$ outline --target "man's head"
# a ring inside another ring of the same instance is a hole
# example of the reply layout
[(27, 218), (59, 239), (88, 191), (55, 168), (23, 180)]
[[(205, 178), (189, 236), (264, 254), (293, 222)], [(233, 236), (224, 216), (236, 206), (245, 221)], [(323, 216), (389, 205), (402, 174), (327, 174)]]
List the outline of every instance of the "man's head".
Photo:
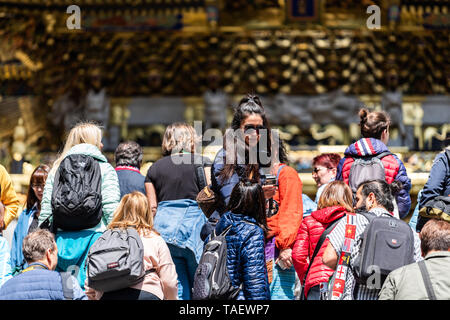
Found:
[(425, 257), (429, 253), (433, 251), (450, 251), (450, 223), (443, 220), (431, 219), (425, 224), (420, 233), (422, 256)]
[(383, 208), (390, 212), (394, 212), (394, 195), (398, 193), (401, 188), (401, 182), (394, 181), (390, 184), (383, 180), (372, 180), (364, 182), (358, 187), (356, 195), (356, 202), (355, 211), (369, 211), (374, 208)]
[(43, 229), (39, 229), (31, 233), (26, 236), (23, 241), (23, 253), (24, 257), (28, 264), (38, 262), (43, 264), (47, 266), (50, 270), (54, 270), (56, 267), (58, 259), (58, 255), (56, 243), (54, 237), (52, 233)]
[(122, 142), (116, 149), (115, 152), (115, 158), (116, 166), (130, 166), (140, 168), (142, 163), (143, 155), (143, 150), (141, 146), (137, 143), (133, 141)]

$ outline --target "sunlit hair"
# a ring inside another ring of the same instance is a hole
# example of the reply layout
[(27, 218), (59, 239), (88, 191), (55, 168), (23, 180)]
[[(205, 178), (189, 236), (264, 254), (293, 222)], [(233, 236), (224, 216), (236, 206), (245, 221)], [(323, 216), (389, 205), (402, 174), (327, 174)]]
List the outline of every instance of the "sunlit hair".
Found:
[(73, 128), (70, 131), (66, 140), (63, 150), (57, 159), (54, 163), (52, 169), (54, 173), (71, 148), (79, 144), (90, 144), (96, 146), (99, 150), (101, 147), (102, 133), (101, 128), (97, 125), (93, 123), (89, 122), (83, 122), (78, 124)]
[(37, 202), (37, 212), (40, 212), (40, 207), (41, 209), (40, 203), (37, 197), (33, 188), (32, 187), (33, 184), (40, 184), (45, 185), (46, 180), (48, 176), (50, 170), (49, 166), (43, 164), (36, 167), (31, 176), (28, 190), (27, 197), (26, 207), (29, 211)]
[(127, 194), (123, 197), (114, 213), (114, 216), (111, 222), (108, 226), (108, 229), (120, 228), (125, 229), (129, 227), (134, 228), (141, 234), (145, 236), (149, 235), (151, 231), (156, 232), (153, 228), (153, 215), (150, 209), (147, 197), (140, 192), (136, 191), (129, 194)]
[(333, 181), (328, 183), (324, 189), (319, 199), (317, 209), (322, 209), (328, 207), (337, 206), (341, 206), (345, 208), (347, 212), (353, 212), (353, 203), (352, 192), (349, 186), (342, 181)]
[(166, 128), (163, 139), (162, 146), (162, 155), (167, 156), (171, 154), (183, 152), (183, 151), (193, 153), (195, 152), (195, 146), (198, 139), (195, 131), (193, 127), (185, 123), (178, 122), (170, 125)]

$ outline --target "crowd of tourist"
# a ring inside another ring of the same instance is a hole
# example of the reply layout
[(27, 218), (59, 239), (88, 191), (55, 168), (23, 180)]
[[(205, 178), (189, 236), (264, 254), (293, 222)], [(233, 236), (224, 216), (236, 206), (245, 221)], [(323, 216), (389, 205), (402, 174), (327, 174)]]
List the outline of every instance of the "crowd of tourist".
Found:
[(276, 130), (272, 130), (261, 101), (257, 96), (249, 95), (241, 100), (235, 109), (230, 128), (225, 133), (223, 145), (212, 161), (196, 152), (200, 138), (191, 125), (176, 122), (167, 127), (162, 141), (162, 157), (151, 165), (145, 176), (141, 173), (143, 150), (135, 141), (126, 141), (116, 147), (114, 168), (102, 152), (102, 129), (94, 123), (80, 123), (70, 130), (64, 146), (54, 163), (39, 165), (31, 175), (26, 202), (22, 212), (18, 213), (19, 201), (7, 171), (0, 165), (0, 229), (5, 230), (14, 218), (19, 217), (10, 246), (4, 237), (0, 237), (0, 299), (99, 300), (181, 300), (199, 299), (278, 300), (353, 300), (450, 299), (450, 280), (444, 273), (450, 266), (450, 147), (436, 156), (428, 181), (422, 189), (410, 225), (404, 221), (411, 209), (411, 181), (401, 160), (388, 150), (390, 117), (385, 111), (359, 110), (361, 138), (347, 147), (343, 157), (334, 153), (321, 154), (312, 160), (312, 175), (318, 189), (314, 200), (304, 194), (298, 173), (290, 164), (285, 144)]

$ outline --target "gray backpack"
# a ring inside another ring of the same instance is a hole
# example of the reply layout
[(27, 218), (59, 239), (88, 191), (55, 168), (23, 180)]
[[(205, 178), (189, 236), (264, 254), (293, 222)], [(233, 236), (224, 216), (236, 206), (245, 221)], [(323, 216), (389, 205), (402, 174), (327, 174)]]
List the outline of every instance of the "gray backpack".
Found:
[(381, 180), (385, 180), (385, 169), (383, 164), (381, 160), (383, 157), (393, 154), (388, 151), (379, 154), (375, 156), (365, 156), (359, 157), (353, 156), (354, 161), (350, 169), (349, 178), (348, 183), (354, 195), (356, 194), (357, 189), (360, 184), (366, 181), (379, 179)]
[(396, 269), (414, 262), (414, 236), (413, 231), (407, 223), (399, 219), (397, 219), (387, 214), (382, 216), (378, 216), (369, 212), (365, 212), (361, 213), (369, 222), (361, 238), (362, 242), (361, 247), (360, 254), (355, 262), (354, 270), (356, 273), (358, 282), (365, 285), (367, 281), (375, 272), (379, 272), (381, 283), (382, 284), (390, 272)]
[(86, 263), (87, 271), (88, 286), (98, 291), (105, 292), (115, 291), (129, 287), (142, 281), (145, 275), (156, 270), (153, 269), (144, 272), (144, 250), (142, 241), (137, 231), (132, 228), (122, 229), (117, 228), (113, 229), (109, 229), (100, 236), (91, 247), (88, 254)]

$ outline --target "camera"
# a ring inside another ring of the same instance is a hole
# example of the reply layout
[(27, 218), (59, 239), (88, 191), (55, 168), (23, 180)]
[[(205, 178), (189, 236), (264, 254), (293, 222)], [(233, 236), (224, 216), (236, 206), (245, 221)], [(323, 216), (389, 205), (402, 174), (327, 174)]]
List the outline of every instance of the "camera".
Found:
[(265, 185), (276, 185), (276, 176), (274, 175), (265, 175), (263, 176), (264, 184)]

